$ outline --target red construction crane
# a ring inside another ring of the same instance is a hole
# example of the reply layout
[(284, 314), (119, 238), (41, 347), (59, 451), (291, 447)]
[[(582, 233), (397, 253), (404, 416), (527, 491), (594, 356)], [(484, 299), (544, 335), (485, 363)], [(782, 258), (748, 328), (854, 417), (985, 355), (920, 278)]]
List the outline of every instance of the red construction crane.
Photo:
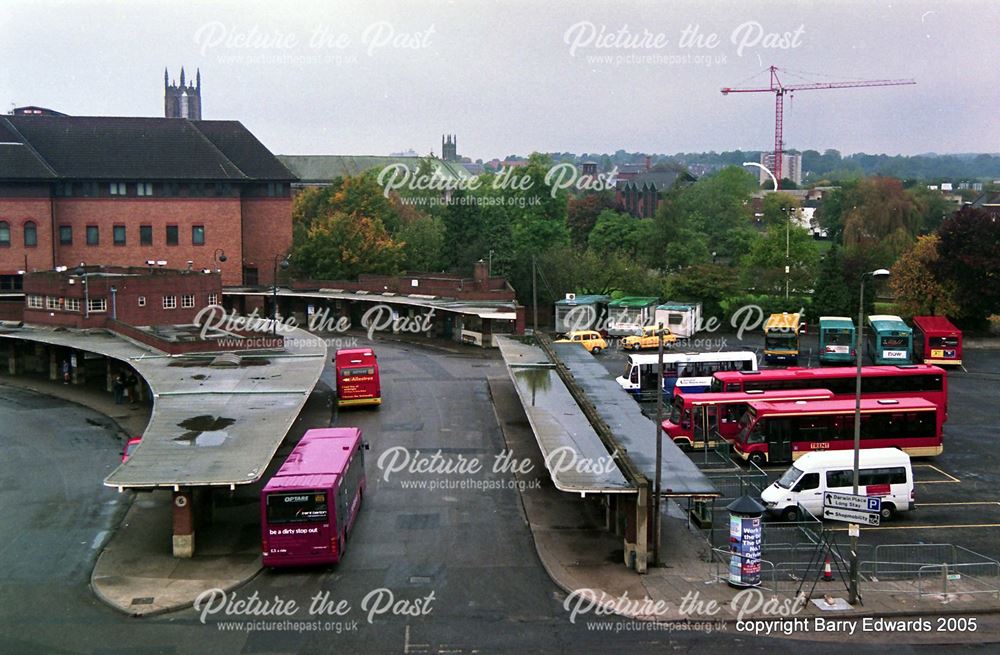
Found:
[(802, 90), (830, 89), (885, 86), (908, 85), (917, 84), (913, 79), (879, 80), (864, 80), (824, 83), (806, 83), (790, 85), (783, 84), (778, 77), (779, 68), (772, 66), (768, 69), (770, 73), (770, 85), (766, 87), (725, 87), (720, 90), (724, 96), (730, 93), (747, 93), (770, 92), (775, 94), (775, 121), (774, 174), (779, 184), (782, 177), (783, 127), (783, 99), (785, 94)]

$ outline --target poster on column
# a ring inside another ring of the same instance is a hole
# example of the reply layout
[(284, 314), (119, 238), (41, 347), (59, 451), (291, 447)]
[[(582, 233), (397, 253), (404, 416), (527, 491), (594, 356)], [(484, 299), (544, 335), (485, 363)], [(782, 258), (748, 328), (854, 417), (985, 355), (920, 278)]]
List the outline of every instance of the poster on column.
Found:
[(760, 517), (743, 517), (735, 515), (730, 515), (730, 549), (731, 555), (729, 577), (730, 584), (743, 587), (759, 586), (760, 582), (761, 563), (761, 539), (762, 525)]

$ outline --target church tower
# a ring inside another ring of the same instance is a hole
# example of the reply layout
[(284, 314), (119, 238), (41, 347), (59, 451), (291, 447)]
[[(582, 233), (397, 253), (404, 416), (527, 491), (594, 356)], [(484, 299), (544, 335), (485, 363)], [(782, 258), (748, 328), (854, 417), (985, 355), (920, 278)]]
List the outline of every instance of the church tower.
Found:
[(457, 154), (457, 135), (442, 135), (442, 159), (445, 161), (459, 161), (459, 158)]
[(196, 72), (196, 77), (194, 83), (188, 83), (185, 77), (185, 72), (182, 66), (180, 74), (180, 84), (170, 81), (167, 68), (164, 72), (164, 90), (165, 118), (187, 118), (193, 120), (201, 120), (201, 92), (200, 68)]

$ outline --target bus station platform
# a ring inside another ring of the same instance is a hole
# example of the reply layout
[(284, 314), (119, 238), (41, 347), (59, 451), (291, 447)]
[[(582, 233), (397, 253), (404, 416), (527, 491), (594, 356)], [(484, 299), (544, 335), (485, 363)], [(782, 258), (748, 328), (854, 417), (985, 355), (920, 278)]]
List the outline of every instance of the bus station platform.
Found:
[[(623, 391), (591, 354), (577, 344), (552, 344), (532, 338), (501, 337), (498, 343), (514, 388), (536, 439), (544, 464), (556, 489), (582, 495), (597, 495), (605, 512), (605, 529), (624, 539), (623, 558), (626, 565), (640, 573), (646, 573), (650, 547), (654, 539), (650, 525), (652, 517), (661, 502), (651, 502), (657, 466), (654, 422), (644, 416), (635, 401)], [(665, 434), (662, 440), (660, 501), (673, 497), (708, 499), (719, 495), (711, 481)]]
[(24, 326), (0, 331), (7, 343), (12, 374), (30, 358), (34, 367), (50, 368), (55, 376), (61, 357), (79, 358), (81, 364), (94, 357), (105, 359), (109, 385), (116, 367), (127, 364), (145, 381), (152, 399), (152, 414), (142, 433), (142, 440), (129, 459), (104, 479), (104, 484), (117, 490), (166, 491), (172, 494), (172, 548), (174, 557), (192, 557), (195, 549), (195, 530), (202, 513), (210, 514), (212, 488), (232, 491), (259, 480), (305, 404), (326, 364), (326, 343), (299, 329), (285, 336), (283, 349), (240, 353), (171, 356), (127, 338), (106, 331)]

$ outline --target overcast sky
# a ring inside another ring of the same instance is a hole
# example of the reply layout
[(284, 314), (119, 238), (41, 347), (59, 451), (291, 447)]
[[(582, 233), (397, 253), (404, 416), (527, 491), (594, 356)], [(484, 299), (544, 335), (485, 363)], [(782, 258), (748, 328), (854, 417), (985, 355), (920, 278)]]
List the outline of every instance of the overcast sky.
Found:
[[(1000, 152), (999, 2), (824, 1), (810, 2), (589, 2), (585, 1), (321, 2), (18, 2), (7, 0), (0, 6), (0, 99), (6, 106), (39, 105), (74, 115), (163, 116), (163, 68), (202, 72), (203, 118), (240, 120), (276, 154), (382, 154), (409, 149), (440, 154), (441, 133), (457, 133), (460, 154), (477, 159), (535, 151), (611, 152), (616, 150), (666, 152), (771, 148), (773, 143), (774, 95), (769, 93), (722, 95), (719, 88), (757, 82), (766, 86), (768, 65), (790, 69), (783, 82), (914, 78), (916, 86), (802, 91), (785, 100), (785, 140), (787, 148), (898, 153)], [(684, 30), (696, 26), (704, 41), (682, 45)]]

